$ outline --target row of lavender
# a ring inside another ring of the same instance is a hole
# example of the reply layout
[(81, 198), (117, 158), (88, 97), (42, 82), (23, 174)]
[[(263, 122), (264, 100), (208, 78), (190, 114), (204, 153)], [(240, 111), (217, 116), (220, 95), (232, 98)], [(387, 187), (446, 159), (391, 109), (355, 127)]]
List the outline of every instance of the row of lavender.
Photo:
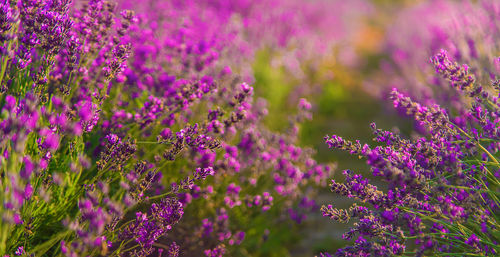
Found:
[[(251, 78), (245, 68), (254, 48), (264, 45), (253, 39), (254, 45), (245, 45), (242, 37), (260, 32), (245, 28), (246, 22), (270, 24), (290, 16), (280, 13), (258, 20), (256, 14), (261, 3), (180, 1), (118, 2), (95, 0), (82, 2), (42, 0), (2, 1), (0, 8), (2, 110), (1, 135), (1, 194), (0, 253), (23, 256), (87, 256), (91, 255), (132, 256), (167, 255), (214, 256), (245, 251), (237, 246), (246, 238), (262, 238), (269, 230), (252, 232), (251, 218), (265, 214), (267, 227), (290, 218), (300, 221), (309, 209), (314, 209), (315, 184), (324, 186), (332, 171), (331, 166), (318, 164), (311, 158), (312, 150), (296, 146), (298, 123), (310, 117), (310, 104), (303, 99), (298, 103), (297, 114), (290, 116), (288, 133), (279, 134), (268, 131), (261, 121), (267, 112), (264, 101), (253, 101), (253, 88), (240, 78)], [(267, 40), (268, 45), (283, 45), (299, 33), (284, 27), (276, 27), (283, 32), (278, 42)], [(234, 74), (228, 64), (233, 64), (243, 75)], [(238, 11), (243, 21), (231, 22)], [(276, 0), (275, 5), (286, 4)]]
[[(0, 4), (1, 90), (0, 156), (1, 193), (0, 254), (27, 256), (180, 256), (234, 256), (259, 254), (257, 249), (279, 224), (291, 219), (301, 223), (307, 211), (318, 211), (314, 198), (318, 188), (325, 187), (333, 171), (331, 166), (315, 163), (312, 149), (298, 147), (298, 124), (311, 117), (311, 104), (302, 98), (290, 117), (287, 131), (280, 134), (267, 129), (263, 120), (267, 114), (265, 101), (254, 97), (253, 87), (243, 81), (252, 81), (250, 64), (256, 50), (262, 47), (283, 49), (295, 47), (294, 58), (299, 61), (307, 59), (321, 47), (328, 49), (344, 32), (330, 31), (330, 24), (341, 25), (341, 20), (325, 11), (342, 9), (342, 2), (320, 1), (305, 4), (301, 1), (127, 1), (104, 1), (30, 0), (26, 1), (4, 1)], [(366, 158), (375, 176), (381, 176), (390, 183), (385, 194), (360, 176), (346, 170), (346, 183), (332, 183), (332, 190), (342, 195), (359, 199), (365, 204), (343, 211), (327, 205), (322, 208), (323, 214), (339, 221), (360, 218), (345, 236), (347, 240), (355, 237), (355, 245), (337, 251), (341, 256), (443, 253), (447, 255), (494, 255), (498, 250), (498, 163), (496, 159), (498, 107), (494, 92), (499, 83), (481, 87), (472, 74), (483, 69), (471, 70), (450, 61), (445, 51), (432, 58), (437, 71), (454, 86), (465, 92), (470, 98), (460, 98), (457, 119), (438, 106), (426, 107), (413, 102), (396, 91), (390, 95), (398, 109), (405, 110), (419, 121), (421, 136), (411, 140), (373, 127), (377, 140), (387, 146), (368, 147), (335, 136), (326, 139), (329, 146), (344, 149)], [(498, 35), (498, 6), (474, 6), (477, 12), (489, 10), (487, 35)], [(500, 48), (488, 45), (485, 56)], [(349, 4), (370, 9), (368, 5), (355, 1)], [(494, 69), (487, 74), (494, 78)]]

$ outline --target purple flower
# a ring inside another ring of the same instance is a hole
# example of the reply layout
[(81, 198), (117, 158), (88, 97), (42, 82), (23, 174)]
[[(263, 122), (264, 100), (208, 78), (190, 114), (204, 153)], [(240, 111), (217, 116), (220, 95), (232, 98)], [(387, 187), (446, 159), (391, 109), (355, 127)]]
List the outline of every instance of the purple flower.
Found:
[(50, 150), (55, 151), (58, 149), (59, 145), (59, 135), (51, 132), (49, 132), (45, 138), (42, 145), (43, 147)]
[(177, 199), (171, 198), (166, 198), (161, 200), (159, 204), (154, 203), (151, 207), (150, 211), (153, 217), (159, 226), (163, 228), (164, 231), (170, 230), (173, 224), (177, 223), (180, 220), (184, 213), (183, 209), (183, 205)]
[(16, 105), (16, 101), (15, 97), (11, 96), (12, 95), (7, 95), (5, 98), (5, 104), (3, 108), (8, 111), (11, 112), (13, 111)]
[(475, 234), (473, 234), (464, 242), (467, 244), (473, 247), (476, 247), (480, 240), (479, 239)]
[(24, 198), (25, 200), (29, 200), (31, 197), (33, 193), (33, 186), (32, 188), (31, 184), (27, 184), (25, 187), (24, 192)]
[(34, 169), (34, 165), (32, 162), (30, 157), (28, 156), (24, 156), (26, 157), (23, 157), (24, 168), (20, 170), (20, 176), (24, 179), (28, 180), (30, 177)]
[(482, 93), (482, 89), (478, 91), (473, 89), (473, 85), (475, 81), (474, 75), (469, 75), (468, 70), (469, 69), (467, 65), (458, 66), (456, 63), (452, 63), (449, 59), (448, 54), (445, 50), (441, 49), (440, 53), (437, 54), (431, 58), (431, 61), (434, 65), (437, 73), (441, 74), (451, 82), (451, 85), (467, 92), (471, 92), (473, 97)]
[(15, 252), (16, 255), (20, 256), (26, 253), (25, 252), (25, 251), (23, 246), (19, 246)]

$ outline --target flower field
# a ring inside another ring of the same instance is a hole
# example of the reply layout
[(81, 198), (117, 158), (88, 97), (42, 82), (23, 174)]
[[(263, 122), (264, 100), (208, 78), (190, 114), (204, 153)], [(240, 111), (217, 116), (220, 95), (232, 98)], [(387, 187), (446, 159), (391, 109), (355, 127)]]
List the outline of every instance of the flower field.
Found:
[(500, 255), (500, 2), (493, 0), (463, 1), (441, 0), (301, 0), (0, 0), (0, 227), (0, 256), (155, 256), (159, 257), (200, 256), (277, 256), (496, 256)]

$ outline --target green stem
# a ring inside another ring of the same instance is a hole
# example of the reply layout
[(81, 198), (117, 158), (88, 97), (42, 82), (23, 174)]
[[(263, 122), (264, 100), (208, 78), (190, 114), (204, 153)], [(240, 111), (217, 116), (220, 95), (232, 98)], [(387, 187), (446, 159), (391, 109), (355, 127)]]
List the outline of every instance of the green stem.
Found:
[(171, 194), (174, 194), (172, 193), (174, 192), (171, 191), (167, 192), (163, 194), (158, 195), (151, 197), (149, 197), (146, 201), (146, 202), (148, 201), (152, 201), (157, 199), (162, 198)]

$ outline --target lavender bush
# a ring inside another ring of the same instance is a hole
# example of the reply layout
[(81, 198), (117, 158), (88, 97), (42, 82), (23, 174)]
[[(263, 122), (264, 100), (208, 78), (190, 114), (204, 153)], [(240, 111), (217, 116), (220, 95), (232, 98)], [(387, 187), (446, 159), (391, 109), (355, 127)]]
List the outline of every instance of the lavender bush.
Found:
[[(335, 193), (355, 199), (366, 204), (371, 208), (355, 204), (348, 209), (338, 209), (330, 205), (322, 207), (323, 215), (340, 222), (347, 222), (351, 219), (358, 220), (350, 230), (343, 235), (344, 239), (350, 240), (356, 237), (354, 245), (338, 250), (336, 256), (384, 256), (413, 254), (419, 256), (427, 254), (450, 256), (495, 256), (499, 250), (498, 241), (498, 191), (499, 163), (496, 156), (498, 150), (496, 122), (499, 108), (497, 96), (493, 96), (480, 87), (474, 84), (474, 78), (467, 74), (466, 68), (450, 61), (446, 52), (442, 51), (432, 58), (436, 70), (467, 96), (473, 99), (471, 106), (463, 115), (454, 117), (446, 110), (437, 105), (425, 106), (413, 101), (394, 89), (391, 94), (394, 106), (405, 110), (407, 114), (413, 116), (418, 123), (426, 128), (426, 134), (407, 140), (397, 133), (377, 129), (376, 124), (371, 125), (375, 136), (374, 140), (382, 145), (374, 147), (358, 142), (352, 142), (337, 136), (325, 137), (326, 142), (330, 148), (338, 148), (366, 159), (373, 175), (388, 183), (386, 193), (380, 190), (361, 175), (349, 170), (343, 172), (346, 179), (343, 183), (332, 181), (331, 190)], [(491, 86), (498, 92), (498, 81), (494, 81)]]
[[(307, 212), (315, 209), (315, 185), (325, 185), (332, 171), (330, 166), (317, 164), (312, 158), (312, 150), (297, 146), (297, 124), (310, 117), (311, 104), (303, 99), (298, 104), (297, 113), (290, 116), (288, 133), (276, 133), (266, 129), (261, 119), (267, 114), (265, 100), (252, 100), (253, 89), (227, 66), (228, 51), (236, 51), (229, 43), (239, 31), (223, 25), (229, 18), (228, 14), (206, 11), (204, 5), (179, 1), (160, 3), (153, 1), (135, 11), (117, 10), (117, 3), (99, 0), (84, 2), (34, 0), (30, 1), (5, 1), (1, 3), (1, 110), (1, 214), (0, 254), (22, 256), (109, 256), (192, 255), (220, 256), (242, 251), (238, 246), (244, 239), (263, 238), (270, 230), (252, 231), (252, 217), (263, 215), (267, 217), (262, 227), (289, 220), (300, 223)], [(130, 5), (124, 1), (119, 6)], [(211, 23), (218, 18), (221, 23)]]
[[(356, 141), (350, 141), (336, 135), (324, 137), (328, 147), (345, 151), (365, 159), (369, 167), (372, 179), (350, 170), (344, 170), (345, 182), (332, 180), (331, 189), (334, 193), (357, 201), (348, 209), (336, 208), (334, 203), (321, 207), (323, 215), (341, 223), (352, 223), (352, 227), (341, 237), (353, 243), (336, 251), (335, 256), (497, 256), (499, 249), (499, 168), (498, 153), (499, 75), (497, 67), (498, 57), (498, 4), (493, 1), (482, 1), (478, 3), (437, 1), (425, 3), (403, 12), (390, 32), (387, 43), (390, 60), (382, 62), (383, 78), (377, 77), (369, 83), (373, 86), (379, 80), (396, 87), (389, 93), (389, 97), (397, 111), (414, 119), (417, 130), (412, 136), (380, 129), (372, 122), (371, 126), (376, 144), (372, 146)], [(411, 36), (400, 34), (409, 23), (422, 20), (422, 14), (432, 18), (425, 21), (423, 29)], [(436, 53), (425, 64), (422, 56), (430, 52)], [(412, 38), (417, 42), (409, 48), (407, 42), (408, 38)], [(455, 15), (442, 13), (442, 9), (452, 9)], [(472, 65), (459, 64), (454, 60), (463, 60)], [(465, 14), (465, 6), (468, 10), (466, 19), (458, 19)], [(438, 47), (447, 47), (453, 54), (446, 52)], [(426, 73), (431, 67), (435, 70), (434, 74)]]

